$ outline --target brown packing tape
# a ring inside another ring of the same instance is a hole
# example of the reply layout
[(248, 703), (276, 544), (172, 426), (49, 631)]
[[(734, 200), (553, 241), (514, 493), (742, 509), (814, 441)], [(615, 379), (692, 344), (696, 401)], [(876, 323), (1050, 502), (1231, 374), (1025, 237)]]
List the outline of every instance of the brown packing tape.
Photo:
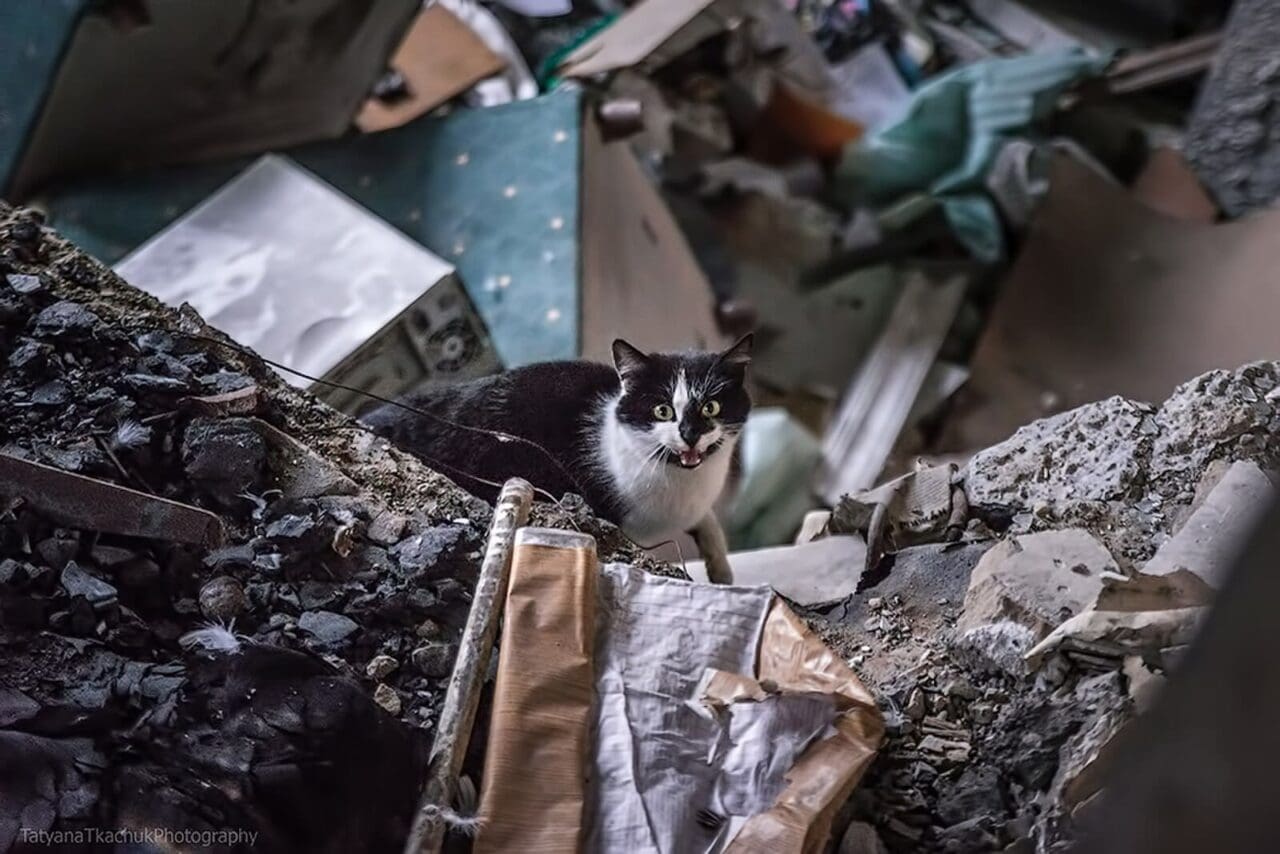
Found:
[(517, 534), (506, 606), (480, 806), (480, 827), (472, 850), (478, 854), (489, 852), (574, 852), (580, 848), (594, 679), (593, 655), (598, 567), (593, 538), (568, 532), (523, 529)]
[(844, 804), (874, 757), (884, 735), (883, 721), (874, 699), (843, 660), (817, 638), (782, 600), (776, 598), (767, 618), (761, 640), (757, 674), (760, 683), (770, 683), (783, 692), (812, 692), (834, 694), (847, 709), (834, 724), (837, 733), (809, 747), (787, 774), (788, 784), (770, 809), (749, 819), (726, 849), (727, 854), (778, 854), (821, 851), (829, 836), (836, 811)]

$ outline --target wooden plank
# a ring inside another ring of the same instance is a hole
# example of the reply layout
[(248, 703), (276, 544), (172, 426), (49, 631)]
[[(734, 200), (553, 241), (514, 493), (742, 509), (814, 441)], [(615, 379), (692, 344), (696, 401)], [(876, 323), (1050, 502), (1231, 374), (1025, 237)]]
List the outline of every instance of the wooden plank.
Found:
[(457, 781), (468, 746), (507, 590), (515, 531), (526, 523), (534, 490), (527, 481), (513, 477), (505, 483), (496, 505), (482, 565), (433, 743), (424, 791), (404, 850), (405, 854), (432, 854), (441, 850), (445, 831), (442, 810), (451, 809), (457, 792)]

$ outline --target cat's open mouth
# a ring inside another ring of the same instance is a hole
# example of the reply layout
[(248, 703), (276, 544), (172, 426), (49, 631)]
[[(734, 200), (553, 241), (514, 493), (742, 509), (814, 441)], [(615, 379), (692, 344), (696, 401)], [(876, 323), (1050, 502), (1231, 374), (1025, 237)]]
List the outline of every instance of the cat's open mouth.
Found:
[(695, 468), (703, 462), (703, 454), (695, 450), (688, 451), (683, 451), (678, 454), (678, 462), (681, 467), (689, 469)]
[(720, 439), (702, 451), (692, 449), (681, 451), (667, 450), (665, 458), (669, 464), (677, 465), (687, 470), (695, 469), (708, 457), (718, 450), (724, 442)]

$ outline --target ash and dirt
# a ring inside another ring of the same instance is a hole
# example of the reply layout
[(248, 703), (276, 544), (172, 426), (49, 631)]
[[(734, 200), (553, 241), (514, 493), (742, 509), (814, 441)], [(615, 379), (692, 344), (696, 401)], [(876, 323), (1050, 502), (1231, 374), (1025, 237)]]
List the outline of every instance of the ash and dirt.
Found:
[[(223, 519), (228, 541), (213, 549), (128, 538), (57, 526), (20, 502), (0, 505), (0, 760), (23, 771), (0, 782), (0, 846), (18, 828), (147, 827), (253, 829), (266, 849), (340, 851), (399, 847), (476, 573), (490, 510), (442, 477), (283, 381), (249, 354), (213, 343), (227, 340), (192, 313), (169, 311), (58, 239), (31, 214), (0, 207), (0, 447), (3, 451), (209, 509)], [(1113, 398), (1030, 426), (972, 460), (964, 481), (973, 517), (960, 543), (919, 545), (897, 552), (850, 601), (805, 617), (883, 699), (889, 741), (842, 816), (853, 823), (843, 850), (940, 851), (1059, 851), (1092, 801), (1083, 767), (1131, 713), (1128, 670), (1058, 655), (1032, 674), (1007, 672), (964, 654), (952, 642), (973, 567), (1002, 535), (1082, 527), (1107, 546), (1124, 572), (1137, 568), (1184, 519), (1204, 470), (1217, 460), (1250, 459), (1274, 468), (1280, 452), (1280, 363), (1261, 363), (1192, 380), (1158, 408)], [(535, 524), (580, 528), (598, 537), (602, 557), (665, 571), (576, 501), (535, 507)], [(177, 639), (212, 619), (227, 621), (254, 643), (230, 660), (184, 652)], [(262, 390), (257, 408), (217, 415), (189, 400), (252, 386)]]
[[(213, 511), (227, 529), (225, 542), (207, 547), (117, 536), (56, 524), (18, 499), (0, 502), (0, 765), (25, 772), (0, 781), (0, 850), (9, 850), (19, 829), (125, 828), (252, 830), (266, 850), (400, 850), (481, 560), (491, 509), (422, 464), (281, 379), (188, 310), (172, 311), (130, 286), (43, 227), (37, 214), (0, 206), (0, 451)], [(596, 536), (603, 559), (659, 566), (577, 500), (534, 506), (533, 524), (578, 528)], [(230, 659), (183, 651), (178, 638), (211, 622), (234, 626), (247, 651)], [(206, 398), (252, 387), (260, 391), (222, 412)]]

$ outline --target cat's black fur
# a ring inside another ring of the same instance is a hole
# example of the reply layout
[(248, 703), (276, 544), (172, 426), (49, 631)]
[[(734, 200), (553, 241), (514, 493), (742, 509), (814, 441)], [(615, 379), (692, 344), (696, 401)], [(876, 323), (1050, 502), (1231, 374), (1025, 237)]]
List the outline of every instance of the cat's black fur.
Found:
[[(472, 493), (492, 502), (505, 479), (519, 475), (557, 498), (567, 492), (579, 493), (599, 516), (622, 525), (633, 499), (600, 465), (600, 433), (612, 400), (617, 400), (616, 417), (619, 424), (639, 433), (652, 430), (657, 420), (653, 410), (661, 403), (670, 403), (677, 376), (683, 369), (688, 387), (712, 390), (721, 409), (714, 420), (703, 415), (702, 404), (709, 394), (692, 400), (678, 416), (680, 437), (692, 444), (718, 422), (726, 438), (705, 452), (705, 459), (724, 452), (741, 430), (751, 406), (744, 382), (751, 336), (722, 353), (644, 354), (620, 340), (614, 345), (615, 367), (581, 360), (541, 363), (462, 383), (427, 384), (402, 398), (403, 403), (438, 417), (425, 417), (392, 405), (379, 406), (362, 418), (370, 427), (449, 476)], [(537, 445), (500, 439), (481, 430), (519, 436)], [(663, 464), (679, 467), (679, 455), (668, 451)]]

